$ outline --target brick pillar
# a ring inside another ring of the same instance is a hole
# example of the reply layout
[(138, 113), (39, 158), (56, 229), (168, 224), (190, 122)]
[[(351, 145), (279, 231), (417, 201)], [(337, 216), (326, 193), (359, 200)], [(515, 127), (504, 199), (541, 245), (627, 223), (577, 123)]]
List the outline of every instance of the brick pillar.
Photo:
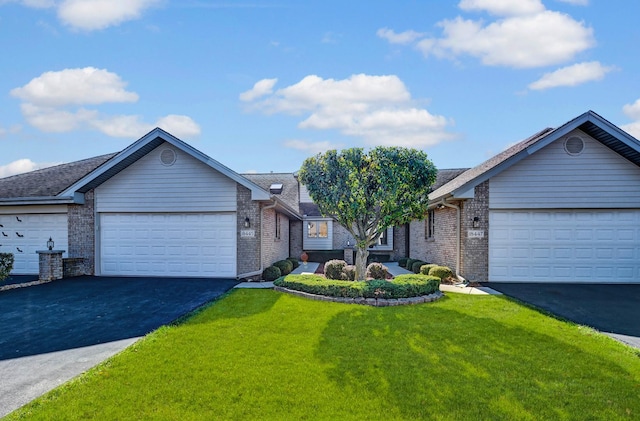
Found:
[(43, 251), (36, 251), (39, 255), (39, 281), (50, 281), (64, 278), (63, 277), (63, 263), (62, 254), (66, 251), (62, 250), (47, 250)]

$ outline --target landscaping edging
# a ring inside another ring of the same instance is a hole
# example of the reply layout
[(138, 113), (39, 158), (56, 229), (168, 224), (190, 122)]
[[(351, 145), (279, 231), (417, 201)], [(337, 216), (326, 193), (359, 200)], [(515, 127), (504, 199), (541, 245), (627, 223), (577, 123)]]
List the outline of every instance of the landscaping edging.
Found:
[(37, 281), (32, 281), (24, 283), (14, 284), (10, 284), (2, 286), (0, 286), (0, 292), (19, 288), (28, 287), (42, 284), (51, 282), (54, 280), (35, 280)]
[(382, 307), (417, 304), (432, 302), (444, 297), (444, 293), (437, 291), (428, 295), (407, 298), (389, 299), (382, 299), (358, 297), (359, 298), (339, 297), (334, 297), (312, 294), (305, 292), (274, 286), (274, 290), (302, 297), (320, 301), (338, 302), (339, 303), (367, 305), (377, 307)]

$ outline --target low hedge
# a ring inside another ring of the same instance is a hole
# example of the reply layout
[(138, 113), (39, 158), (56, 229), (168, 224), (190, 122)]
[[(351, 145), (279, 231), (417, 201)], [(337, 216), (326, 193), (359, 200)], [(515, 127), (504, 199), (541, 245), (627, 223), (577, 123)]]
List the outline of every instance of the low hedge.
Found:
[(14, 255), (11, 253), (0, 253), (0, 282), (6, 279), (9, 275), (13, 268), (14, 260)]
[(269, 266), (263, 270), (262, 277), (264, 281), (269, 281), (267, 282), (273, 281), (280, 277), (281, 277), (281, 272), (279, 268), (275, 266)]
[(409, 260), (409, 259), (405, 257), (398, 259), (398, 265), (401, 267), (406, 268), (407, 261)]
[(281, 277), (275, 281), (274, 285), (281, 287), (313, 294), (334, 297), (357, 298), (383, 298), (388, 299), (413, 297), (431, 294), (439, 290), (440, 280), (436, 277), (421, 275), (399, 275), (390, 281), (382, 280), (358, 281), (329, 280), (321, 276), (315, 275), (300, 275), (294, 274)]
[(290, 274), (293, 269), (293, 263), (289, 260), (280, 260), (273, 263), (272, 266), (276, 266), (280, 269), (281, 275), (286, 275)]
[(294, 257), (290, 257), (285, 260), (289, 260), (292, 263), (293, 267), (294, 270), (299, 267), (300, 263), (299, 264), (299, 259)]
[(416, 274), (420, 274), (420, 267), (429, 263), (421, 260), (415, 260), (412, 264), (411, 268), (407, 267), (408, 270), (410, 270)]

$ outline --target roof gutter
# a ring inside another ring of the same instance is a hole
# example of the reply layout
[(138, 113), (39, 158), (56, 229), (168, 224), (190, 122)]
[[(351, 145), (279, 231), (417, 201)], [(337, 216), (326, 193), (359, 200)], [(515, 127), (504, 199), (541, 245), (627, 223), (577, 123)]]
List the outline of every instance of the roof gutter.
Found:
[(85, 200), (78, 200), (78, 197), (70, 196), (57, 197), (45, 196), (40, 197), (34, 197), (12, 198), (0, 198), (0, 204), (8, 206), (11, 205), (17, 206), (32, 205), (42, 205), (65, 204), (82, 204)]

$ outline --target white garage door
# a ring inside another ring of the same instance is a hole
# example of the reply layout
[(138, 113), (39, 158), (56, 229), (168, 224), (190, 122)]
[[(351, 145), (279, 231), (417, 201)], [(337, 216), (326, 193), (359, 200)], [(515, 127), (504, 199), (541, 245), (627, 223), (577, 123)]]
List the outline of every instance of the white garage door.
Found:
[(101, 275), (147, 276), (232, 277), (236, 276), (236, 247), (235, 232), (236, 218), (234, 213), (170, 214), (164, 213), (101, 213), (100, 218)]
[(520, 211), (490, 211), (489, 256), (489, 281), (575, 282), (618, 283), (640, 282), (640, 210), (589, 210), (559, 211), (524, 210)]
[[(50, 237), (54, 240), (56, 249), (68, 251), (67, 214), (56, 213), (50, 214), (6, 214), (0, 215), (0, 253), (14, 253), (14, 265), (12, 274), (39, 274), (39, 258), (36, 250), (46, 250), (46, 242)], [(66, 252), (63, 256), (67, 256)]]

